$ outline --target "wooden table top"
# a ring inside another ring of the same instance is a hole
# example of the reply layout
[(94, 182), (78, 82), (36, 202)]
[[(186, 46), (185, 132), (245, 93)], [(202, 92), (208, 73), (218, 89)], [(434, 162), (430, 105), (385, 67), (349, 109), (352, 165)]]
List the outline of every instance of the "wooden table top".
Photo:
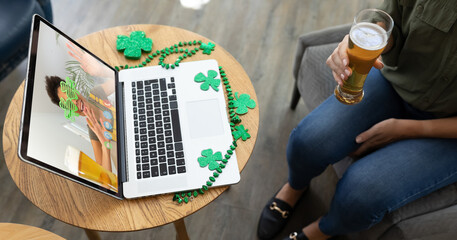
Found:
[(10, 223), (0, 223), (0, 239), (17, 240), (21, 240), (25, 239), (32, 240), (63, 240), (65, 239), (55, 234), (45, 230), (35, 227), (26, 225)]
[[(3, 149), (7, 166), (14, 181), (23, 194), (35, 205), (48, 214), (62, 221), (75, 226), (87, 229), (101, 231), (131, 231), (151, 228), (173, 222), (194, 213), (211, 202), (224, 192), (229, 187), (220, 187), (214, 188), (187, 204), (178, 205), (172, 201), (172, 194), (163, 195), (130, 200), (119, 200), (93, 190), (22, 161), (18, 158), (18, 139), (23, 98), (24, 82), (16, 92), (10, 104), (5, 120), (3, 134)], [(209, 41), (214, 42), (198, 34), (178, 28), (160, 25), (131, 25), (112, 28), (93, 33), (81, 38), (78, 42), (109, 64), (113, 66), (129, 64), (130, 66), (139, 64), (144, 58), (140, 60), (126, 60), (123, 55), (116, 50), (116, 41), (117, 35), (128, 35), (132, 31), (141, 30), (145, 32), (147, 37), (154, 39), (153, 51), (170, 46), (181, 41), (201, 40), (205, 43)], [(209, 55), (198, 53), (182, 62), (209, 59), (216, 59), (226, 72), (233, 90), (248, 94), (258, 103), (255, 91), (249, 78), (241, 65), (229, 53), (216, 43), (215, 50)], [(257, 136), (259, 121), (259, 105), (254, 110), (250, 110), (248, 114), (241, 116), (242, 123), (249, 131), (251, 138), (246, 141), (239, 140), (236, 152), (240, 171), (245, 167), (253, 150)], [(149, 65), (158, 65), (158, 58), (154, 59)]]

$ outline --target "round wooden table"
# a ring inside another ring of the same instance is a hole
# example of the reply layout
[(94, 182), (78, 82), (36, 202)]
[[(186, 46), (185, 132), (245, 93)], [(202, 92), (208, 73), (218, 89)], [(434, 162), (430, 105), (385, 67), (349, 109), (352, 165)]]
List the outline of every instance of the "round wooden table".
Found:
[[(20, 160), (17, 153), (20, 122), (23, 98), (24, 84), (22, 84), (15, 94), (10, 104), (5, 120), (3, 134), (3, 149), (7, 166), (14, 181), (22, 193), (35, 205), (48, 214), (66, 223), (85, 229), (89, 236), (95, 233), (90, 230), (101, 231), (133, 231), (151, 228), (174, 222), (177, 230), (177, 237), (181, 239), (188, 239), (183, 218), (195, 212), (210, 203), (225, 191), (229, 187), (220, 187), (214, 188), (187, 204), (178, 205), (172, 201), (173, 194), (162, 195), (130, 200), (118, 200), (26, 163)], [(141, 30), (145, 32), (147, 37), (154, 39), (153, 51), (163, 49), (181, 41), (201, 40), (205, 43), (209, 41), (214, 42), (198, 34), (185, 30), (173, 27), (158, 25), (130, 25), (112, 28), (93, 33), (79, 39), (78, 42), (106, 62), (112, 66), (125, 65), (137, 65), (144, 60), (145, 53), (141, 60), (126, 60), (123, 55), (116, 50), (116, 43), (117, 35), (128, 35), (133, 31)], [(226, 72), (234, 92), (247, 93), (257, 102), (255, 91), (249, 78), (241, 65), (225, 50), (220, 46), (216, 44), (215, 50), (209, 56), (198, 52), (190, 58), (184, 59), (183, 62), (210, 59), (216, 59)], [(257, 136), (259, 121), (259, 105), (245, 115), (241, 116), (242, 123), (249, 131), (251, 138), (246, 141), (239, 140), (236, 151), (240, 172), (245, 167), (253, 150)], [(158, 58), (155, 58), (149, 65), (158, 65)], [(168, 59), (176, 59), (173, 55)], [(97, 239), (96, 233), (92, 236)]]
[(29, 239), (38, 240), (63, 240), (65, 239), (55, 234), (39, 228), (31, 226), (19, 224), (7, 223), (0, 223), (0, 239), (17, 240)]

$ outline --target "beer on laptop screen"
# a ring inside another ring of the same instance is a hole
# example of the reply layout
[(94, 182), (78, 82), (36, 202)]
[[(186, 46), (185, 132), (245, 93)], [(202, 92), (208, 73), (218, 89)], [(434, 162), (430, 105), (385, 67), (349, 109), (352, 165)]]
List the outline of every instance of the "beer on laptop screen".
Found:
[(115, 102), (115, 75), (114, 71), (42, 22), (40, 22), (37, 49), (31, 113), (27, 155), (54, 167), (89, 181), (107, 189), (118, 192), (117, 140)]

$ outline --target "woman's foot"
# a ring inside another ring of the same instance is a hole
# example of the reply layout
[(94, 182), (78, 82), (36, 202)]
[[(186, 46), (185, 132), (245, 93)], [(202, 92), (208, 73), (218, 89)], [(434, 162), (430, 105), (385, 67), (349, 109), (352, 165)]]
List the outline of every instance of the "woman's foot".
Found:
[(310, 224), (302, 229), (302, 230), (309, 240), (325, 240), (331, 237), (331, 236), (326, 235), (320, 230), (319, 225), (321, 218), (319, 218), (319, 219)]
[(283, 228), (287, 222), (293, 210), (295, 205), (300, 198), (303, 193), (306, 189), (302, 190), (296, 190), (291, 187), (287, 182), (278, 192), (274, 197), (270, 199), (264, 208), (261, 214), (258, 225), (257, 234), (260, 239), (271, 239), (279, 233)]
[(280, 189), (280, 191), (276, 194), (275, 198), (279, 199), (285, 202), (291, 206), (293, 208), (298, 201), (302, 195), (307, 189), (307, 186), (305, 189), (301, 190), (296, 190), (292, 188), (288, 182)]
[(326, 235), (320, 230), (319, 226), (320, 218), (314, 222), (303, 228), (301, 232), (297, 233), (297, 232), (292, 233), (287, 237), (283, 240), (325, 240), (331, 237), (331, 236)]
[(282, 240), (309, 240), (306, 235), (302, 232), (296, 233), (298, 232), (294, 232), (290, 234), (288, 234), (290, 235)]

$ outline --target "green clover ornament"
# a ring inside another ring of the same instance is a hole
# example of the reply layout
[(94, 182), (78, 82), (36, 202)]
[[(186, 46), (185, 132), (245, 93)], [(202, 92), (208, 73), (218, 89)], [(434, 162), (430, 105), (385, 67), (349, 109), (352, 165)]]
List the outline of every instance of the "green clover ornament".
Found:
[(66, 77), (65, 81), (61, 81), (60, 83), (61, 91), (64, 93), (66, 93), (68, 99), (72, 99), (77, 100), (78, 98), (77, 94), (81, 94), (80, 93), (76, 88), (76, 85), (74, 81), (68, 77)]
[(76, 88), (75, 82), (68, 77), (66, 77), (65, 81), (61, 81), (60, 83), (61, 91), (67, 95), (67, 99), (61, 98), (60, 99), (59, 103), (59, 107), (63, 109), (65, 118), (72, 121), (73, 122), (75, 121), (75, 117), (79, 116), (79, 114), (75, 112), (79, 110), (78, 109), (77, 105), (71, 100), (77, 100), (79, 92)]
[(149, 53), (152, 49), (153, 42), (151, 38), (145, 38), (145, 32), (141, 31), (135, 31), (130, 33), (130, 37), (123, 35), (118, 35), (116, 43), (118, 51), (124, 51), (124, 56), (129, 59), (140, 59), (142, 50)]
[(251, 137), (249, 133), (248, 134), (248, 129), (245, 129), (244, 125), (238, 125), (240, 126), (235, 126), (236, 131), (233, 131), (232, 134), (236, 142), (239, 138), (242, 138), (243, 141), (245, 141)]
[(207, 43), (209, 44), (202, 43), (199, 48), (203, 50), (203, 54), (205, 54), (210, 55), (212, 51), (214, 51), (215, 46), (216, 45), (210, 42)]
[(198, 158), (198, 161), (200, 165), (200, 167), (204, 167), (209, 166), (209, 170), (214, 170), (218, 168), (220, 164), (215, 161), (220, 161), (223, 159), (222, 154), (221, 152), (217, 152), (213, 154), (213, 150), (211, 149), (206, 149), (201, 152), (202, 155), (203, 156)]
[(202, 90), (206, 91), (208, 90), (210, 86), (216, 91), (220, 91), (219, 90), (218, 88), (221, 82), (221, 80), (219, 79), (215, 79), (218, 73), (217, 72), (213, 70), (209, 70), (208, 73), (208, 77), (206, 77), (203, 73), (199, 73), (195, 76), (194, 81), (198, 83), (203, 82), (200, 87)]
[(73, 103), (71, 99), (64, 100), (63, 98), (60, 98), (59, 106), (64, 110), (64, 113), (65, 117), (73, 122), (75, 121), (75, 117), (79, 116), (79, 114), (75, 112), (78, 111), (78, 107)]
[(231, 105), (235, 108), (237, 108), (236, 111), (237, 114), (245, 114), (248, 112), (248, 108), (252, 109), (255, 108), (256, 104), (256, 103), (252, 98), (251, 100), (250, 95), (246, 94), (241, 94), (240, 97), (237, 91), (235, 94), (235, 98), (236, 99), (232, 100)]

